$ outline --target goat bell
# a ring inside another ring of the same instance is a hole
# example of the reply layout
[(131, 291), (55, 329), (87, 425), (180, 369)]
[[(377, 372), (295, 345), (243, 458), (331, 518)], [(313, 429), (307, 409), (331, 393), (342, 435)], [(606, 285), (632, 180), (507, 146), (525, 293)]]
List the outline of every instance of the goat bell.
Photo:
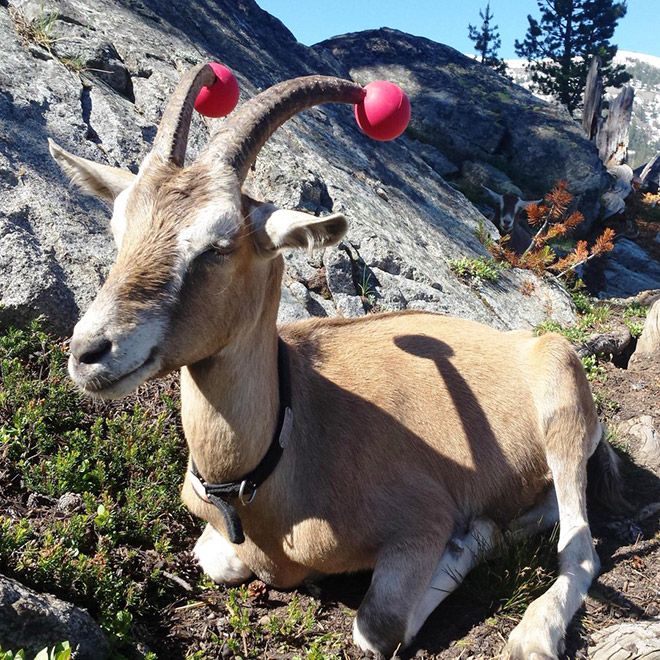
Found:
[(229, 68), (222, 64), (215, 62), (210, 62), (209, 64), (216, 76), (216, 80), (214, 84), (208, 87), (202, 87), (196, 99), (194, 106), (199, 113), (205, 116), (213, 118), (223, 117), (231, 113), (238, 103), (239, 95), (239, 87), (235, 77)]

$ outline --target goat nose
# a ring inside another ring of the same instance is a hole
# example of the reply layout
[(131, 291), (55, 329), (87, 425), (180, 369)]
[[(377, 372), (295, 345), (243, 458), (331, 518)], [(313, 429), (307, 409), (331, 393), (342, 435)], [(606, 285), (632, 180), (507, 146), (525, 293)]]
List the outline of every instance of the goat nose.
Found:
[(71, 340), (70, 347), (71, 354), (75, 357), (78, 362), (85, 364), (93, 364), (101, 362), (110, 352), (113, 345), (111, 341), (104, 337), (97, 337), (90, 340), (85, 338), (75, 338)]

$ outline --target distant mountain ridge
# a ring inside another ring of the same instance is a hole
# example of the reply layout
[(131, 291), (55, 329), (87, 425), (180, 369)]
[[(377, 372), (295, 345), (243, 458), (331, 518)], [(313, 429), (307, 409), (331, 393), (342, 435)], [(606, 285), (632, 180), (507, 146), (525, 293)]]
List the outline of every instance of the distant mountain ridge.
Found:
[[(627, 70), (633, 77), (631, 83), (635, 89), (635, 98), (630, 136), (630, 164), (635, 167), (648, 161), (660, 150), (660, 57), (646, 54), (620, 50), (615, 59), (616, 63), (625, 65)], [(527, 68), (527, 61), (519, 59), (505, 60), (515, 83), (531, 90), (531, 78)], [(619, 91), (611, 88), (607, 90), (607, 97), (612, 99)], [(535, 94), (541, 98), (551, 101), (547, 96)]]

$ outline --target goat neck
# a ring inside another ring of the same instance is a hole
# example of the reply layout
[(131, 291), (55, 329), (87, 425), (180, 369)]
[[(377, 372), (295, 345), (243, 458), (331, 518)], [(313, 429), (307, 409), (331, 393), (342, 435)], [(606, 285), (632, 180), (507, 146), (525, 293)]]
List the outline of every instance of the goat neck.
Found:
[(277, 358), (277, 335), (276, 321), (283, 266), (282, 257), (272, 260), (263, 310), (252, 327), (236, 334), (235, 338), (218, 353), (181, 370), (182, 423), (191, 454), (201, 474), (207, 481), (218, 482), (233, 480), (254, 469), (268, 450), (277, 421), (279, 398)]

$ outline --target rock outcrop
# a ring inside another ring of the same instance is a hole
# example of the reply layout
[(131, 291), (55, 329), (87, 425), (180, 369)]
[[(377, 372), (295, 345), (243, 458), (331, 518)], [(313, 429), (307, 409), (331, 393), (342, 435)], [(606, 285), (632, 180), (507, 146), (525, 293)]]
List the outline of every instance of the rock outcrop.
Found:
[(77, 660), (102, 660), (109, 656), (109, 645), (98, 626), (87, 612), (48, 594), (39, 594), (10, 578), (0, 576), (0, 647), (13, 650), (24, 649), (27, 658), (33, 658), (40, 650), (68, 640)]
[[(278, 80), (311, 73), (347, 76), (349, 71), (325, 48), (310, 49), (296, 42), (290, 31), (251, 1), (171, 4), (154, 1), (13, 0), (0, 6), (0, 42), (4, 65), (0, 71), (0, 322), (21, 322), (42, 313), (54, 329), (66, 334), (95, 294), (113, 258), (106, 208), (71, 189), (48, 155), (46, 140), (50, 136), (75, 154), (135, 171), (153, 138), (164, 103), (183, 70), (204, 59), (222, 60), (238, 74), (242, 101)], [(487, 255), (474, 233), (485, 220), (476, 208), (442, 179), (457, 168), (433, 145), (405, 135), (392, 143), (376, 143), (362, 136), (346, 106), (325, 106), (303, 113), (276, 133), (262, 152), (249, 183), (256, 194), (282, 205), (316, 212), (345, 211), (352, 225), (344, 244), (321, 255), (290, 254), (281, 318), (290, 319), (312, 314), (364, 314), (366, 309), (428, 309), (472, 318), (503, 328), (532, 326), (550, 317), (565, 323), (574, 318), (571, 303), (561, 289), (520, 271), (506, 269), (497, 282), (463, 282), (450, 270), (451, 259)], [(485, 158), (503, 144), (512, 164), (518, 151), (521, 172), (540, 158), (557, 162), (564, 154), (542, 149), (560, 129), (576, 149), (567, 160), (588, 196), (599, 176), (572, 127), (527, 95), (486, 73), (480, 73), (483, 83), (471, 97), (473, 67), (469, 62), (451, 66), (456, 84), (464, 86), (461, 103), (471, 108), (474, 134), (469, 150), (464, 136), (448, 155), (465, 154), (474, 159), (473, 146), (478, 144)], [(419, 91), (426, 81), (421, 77), (411, 90), (414, 108), (413, 136), (434, 135), (455, 124), (452, 113), (438, 111), (451, 105), (428, 106), (439, 90)], [(193, 158), (221, 120), (194, 118), (189, 151)], [(490, 106), (489, 97), (504, 96), (521, 130), (511, 130)], [(385, 35), (415, 49), (413, 38), (387, 31)], [(363, 81), (368, 72), (354, 73)], [(538, 120), (523, 128), (538, 113)]]
[[(409, 91), (414, 111), (408, 133), (428, 148), (433, 147), (462, 169), (469, 183), (484, 183), (502, 192), (510, 192), (513, 184), (531, 199), (547, 193), (558, 180), (568, 180), (571, 192), (579, 199), (581, 208), (589, 220), (596, 214), (599, 195), (606, 182), (606, 175), (595, 148), (583, 135), (579, 125), (568, 120), (563, 110), (540, 100), (526, 90), (450, 47), (394, 30), (384, 28), (334, 37), (313, 47), (319, 53), (330, 53), (340, 61), (354, 79), (364, 82), (378, 78), (392, 79)], [(487, 163), (501, 171), (489, 181), (472, 178), (473, 161)], [(502, 174), (507, 175), (513, 183), (502, 182)]]

